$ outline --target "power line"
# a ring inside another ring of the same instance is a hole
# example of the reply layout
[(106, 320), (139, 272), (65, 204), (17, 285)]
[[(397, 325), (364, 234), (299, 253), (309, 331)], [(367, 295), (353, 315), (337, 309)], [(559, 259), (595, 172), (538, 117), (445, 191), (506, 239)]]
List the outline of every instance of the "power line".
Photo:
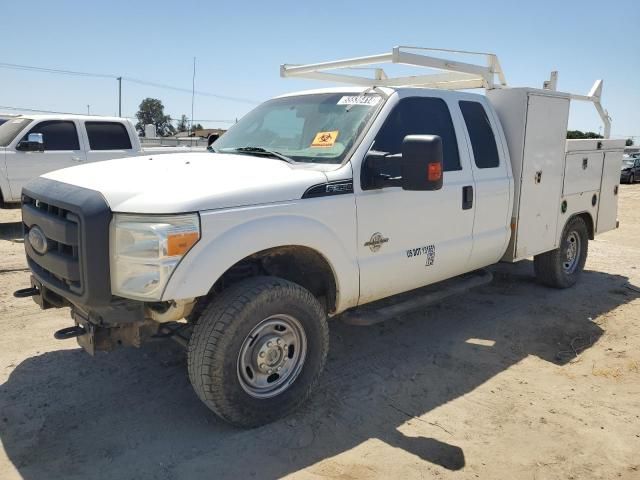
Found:
[[(191, 89), (172, 86), (128, 77), (122, 77), (124, 81), (132, 83), (164, 89), (187, 93), (192, 93)], [(217, 98), (223, 100), (233, 101), (243, 103), (254, 104), (258, 104), (262, 102), (256, 100), (238, 97), (221, 95), (197, 90), (193, 92), (196, 95)]]
[(194, 91), (190, 89), (129, 77), (111, 74), (95, 73), (61, 69), (49, 68), (0, 62), (0, 68), (47, 73), (76, 76), (99, 78), (120, 79), (131, 83), (163, 89), (187, 93), (194, 93), (195, 95), (211, 97), (229, 101), (233, 101), (241, 103), (256, 104), (261, 103), (253, 99), (223, 95), (202, 91)]
[(117, 78), (117, 76), (115, 75), (83, 72), (68, 70), (48, 68), (15, 64), (9, 63), (0, 62), (0, 68), (14, 69), (17, 70), (37, 71), (41, 72), (50, 73), (70, 75), (90, 77), (103, 78)]
[[(87, 115), (83, 113), (71, 112), (56, 111), (30, 108), (22, 107), (6, 106), (0, 105), (0, 109), (36, 113), (54, 114), (73, 115)], [(235, 119), (194, 119), (193, 122), (220, 123), (235, 123)], [(170, 115), (172, 121), (180, 121), (179, 116), (175, 116)], [(125, 116), (124, 118), (133, 120), (137, 120), (137, 117), (129, 117)], [(106, 115), (94, 114), (91, 116), (100, 116), (111, 117), (111, 115)]]

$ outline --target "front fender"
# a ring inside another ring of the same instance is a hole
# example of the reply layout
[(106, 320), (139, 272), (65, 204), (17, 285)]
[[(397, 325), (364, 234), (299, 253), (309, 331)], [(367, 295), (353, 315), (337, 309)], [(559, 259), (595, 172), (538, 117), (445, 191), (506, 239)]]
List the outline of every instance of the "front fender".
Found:
[[(333, 205), (312, 205), (324, 200), (303, 200), (286, 204), (252, 207), (206, 212), (201, 214), (202, 235), (200, 240), (182, 260), (172, 275), (162, 296), (163, 300), (190, 298), (206, 295), (222, 274), (239, 261), (262, 250), (283, 246), (303, 246), (315, 250), (327, 260), (333, 271), (337, 289), (336, 308), (338, 312), (357, 304), (359, 292), (359, 277), (356, 253), (355, 205), (346, 198), (340, 202), (332, 201)], [(313, 218), (304, 211), (325, 214), (324, 218)], [(343, 208), (335, 204), (344, 202)]]

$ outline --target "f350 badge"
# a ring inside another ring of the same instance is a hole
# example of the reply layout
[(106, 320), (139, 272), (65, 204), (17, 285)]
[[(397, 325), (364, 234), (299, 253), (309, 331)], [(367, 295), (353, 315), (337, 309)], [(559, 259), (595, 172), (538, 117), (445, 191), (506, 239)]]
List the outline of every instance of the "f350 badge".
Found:
[(385, 238), (380, 232), (376, 232), (371, 236), (370, 240), (364, 243), (364, 246), (368, 246), (373, 253), (377, 252), (381, 248), (383, 244), (388, 242), (390, 238)]

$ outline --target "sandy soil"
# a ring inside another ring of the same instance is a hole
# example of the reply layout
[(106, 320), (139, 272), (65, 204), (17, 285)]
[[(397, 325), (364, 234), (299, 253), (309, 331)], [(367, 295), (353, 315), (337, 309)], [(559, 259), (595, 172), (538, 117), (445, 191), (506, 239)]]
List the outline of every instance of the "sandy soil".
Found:
[(293, 416), (272, 425), (244, 432), (222, 423), (198, 401), (187, 379), (185, 354), (177, 344), (166, 341), (90, 358), (71, 341), (55, 341), (51, 332), (71, 324), (67, 310), (40, 310), (29, 300), (15, 300), (10, 293), (28, 285), (16, 211), (0, 211), (0, 395), (0, 477), (4, 479), (102, 478), (133, 479), (249, 478), (358, 479), (370, 478), (515, 479), (640, 479), (640, 186), (620, 186), (620, 229), (590, 242), (590, 256), (580, 285), (561, 292), (542, 287), (533, 282), (531, 262), (496, 266), (494, 282), (465, 296), (378, 326), (365, 328), (333, 322), (329, 362), (315, 397)]

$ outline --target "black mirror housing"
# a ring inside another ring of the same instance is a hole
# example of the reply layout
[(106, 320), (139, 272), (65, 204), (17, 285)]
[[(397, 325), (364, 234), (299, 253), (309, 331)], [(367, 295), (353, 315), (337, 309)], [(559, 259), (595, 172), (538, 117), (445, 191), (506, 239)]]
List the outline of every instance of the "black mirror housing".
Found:
[(404, 138), (402, 146), (402, 158), (401, 162), (402, 178), (402, 186), (403, 190), (420, 191), (438, 190), (442, 188), (443, 182), (443, 154), (441, 137), (436, 135), (409, 135)]

